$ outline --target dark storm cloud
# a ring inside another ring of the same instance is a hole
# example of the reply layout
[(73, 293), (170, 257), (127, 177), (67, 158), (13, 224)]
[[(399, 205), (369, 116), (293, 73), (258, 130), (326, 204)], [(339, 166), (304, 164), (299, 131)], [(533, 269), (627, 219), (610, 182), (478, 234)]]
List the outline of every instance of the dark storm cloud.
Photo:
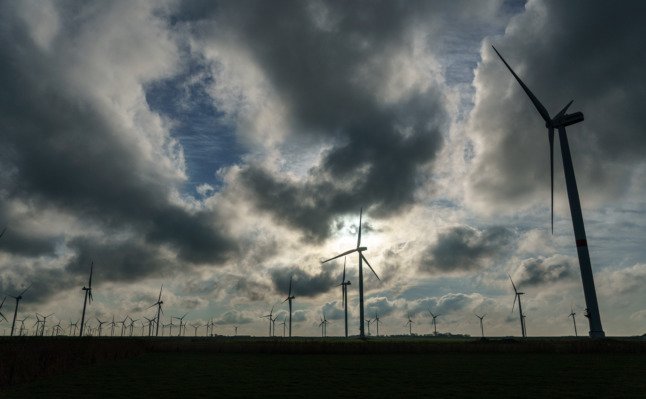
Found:
[[(11, 230), (7, 229), (7, 230), (0, 240), (0, 252), (6, 252), (17, 255), (32, 256), (54, 255), (57, 242), (61, 241), (60, 238), (43, 236), (38, 236), (31, 232), (24, 232), (13, 227)], [(3, 230), (0, 226), (0, 232)]]
[[(158, 262), (161, 255), (152, 246), (166, 246), (176, 252), (182, 260), (193, 263), (220, 263), (228, 258), (235, 245), (219, 230), (217, 215), (204, 211), (190, 212), (170, 201), (172, 189), (179, 181), (169, 175), (168, 167), (158, 167), (169, 162), (160, 159), (158, 165), (142, 156), (133, 131), (131, 139), (118, 130), (124, 128), (111, 119), (119, 117), (100, 107), (98, 99), (106, 93), (83, 93), (84, 70), (78, 77), (70, 77), (67, 68), (73, 68), (72, 60), (81, 59), (71, 44), (82, 42), (81, 34), (87, 33), (87, 26), (79, 26), (67, 8), (60, 9), (59, 30), (46, 51), (34, 37), (24, 19), (13, 15), (19, 11), (4, 4), (0, 38), (0, 58), (7, 61), (0, 64), (0, 151), (0, 180), (2, 201), (13, 201), (27, 205), (35, 210), (45, 209), (62, 212), (82, 220), (90, 226), (113, 231), (124, 229), (135, 233), (144, 242), (140, 244), (115, 246), (92, 242), (90, 238), (73, 241), (71, 246), (80, 251), (78, 258), (111, 259), (112, 277), (119, 279), (137, 278), (164, 269), (167, 262)], [(35, 256), (51, 251), (53, 243), (32, 238), (20, 241), (17, 235), (12, 244), (6, 247), (6, 251)], [(133, 37), (131, 43), (108, 43), (113, 46), (131, 46), (122, 50), (129, 56), (137, 53), (141, 38)], [(99, 15), (92, 15), (87, 23), (104, 23)], [(128, 57), (112, 59), (118, 63), (127, 63)], [(125, 251), (121, 254), (109, 254), (120, 248)], [(7, 221), (11, 225), (19, 223), (20, 219)], [(166, 147), (173, 143), (167, 142), (160, 145)], [(139, 83), (145, 83), (145, 75)]]
[(232, 310), (233, 311), (228, 311), (223, 314), (219, 319), (213, 322), (217, 325), (234, 325), (247, 324), (253, 321), (252, 319), (246, 316), (242, 313), (238, 311)]
[(340, 283), (341, 275), (338, 275), (338, 271), (331, 266), (323, 265), (319, 273), (315, 274), (310, 274), (298, 268), (280, 268), (271, 270), (271, 278), (275, 289), (286, 297), (289, 289), (290, 276), (293, 276), (292, 294), (296, 296), (313, 297), (332, 290), (334, 286)]
[(475, 270), (487, 265), (489, 261), (504, 253), (508, 248), (514, 237), (513, 232), (506, 228), (495, 226), (478, 230), (468, 226), (456, 226), (447, 229), (439, 234), (437, 240), (428, 247), (422, 254), (419, 266), (420, 270), (433, 273), (452, 272), (461, 272)]
[(387, 101), (375, 91), (385, 89), (386, 82), (399, 72), (392, 62), (403, 53), (410, 55), (413, 31), (422, 25), (431, 12), (427, 3), (414, 4), (395, 2), (360, 3), (354, 2), (260, 2), (224, 2), (218, 5), (213, 36), (220, 38), (235, 38), (235, 45), (247, 53), (260, 69), (280, 100), (287, 109), (290, 134), (307, 135), (333, 142), (333, 146), (323, 154), (320, 164), (312, 168), (304, 181), (293, 181), (277, 176), (260, 165), (249, 165), (243, 168), (239, 177), (258, 207), (271, 213), (281, 222), (299, 228), (311, 239), (321, 240), (328, 236), (331, 223), (337, 215), (357, 211), (362, 205), (378, 215), (388, 215), (398, 212), (413, 202), (415, 189), (421, 184), (418, 174), (421, 168), (431, 163), (442, 145), (442, 132), (447, 130), (448, 122), (442, 88), (432, 85), (406, 91), (395, 101)]
[(556, 255), (548, 258), (532, 258), (524, 260), (514, 274), (514, 280), (518, 287), (527, 286), (535, 286), (571, 280), (575, 278), (577, 274), (576, 271), (577, 263), (576, 259), (563, 256)]
[[(539, 201), (549, 207), (549, 151), (547, 133), (542, 120), (523, 91), (487, 44), (492, 42), (553, 116), (570, 101), (575, 100), (568, 112), (583, 111), (586, 120), (567, 129), (580, 191), (584, 200), (614, 200), (626, 189), (639, 165), (643, 165), (646, 148), (646, 137), (643, 133), (642, 115), (646, 102), (646, 87), (643, 83), (643, 71), (646, 64), (646, 52), (640, 51), (646, 27), (642, 20), (643, 5), (639, 2), (625, 3), (618, 7), (609, 7), (602, 1), (531, 1), (525, 12), (513, 20), (503, 36), (488, 39), (483, 48), (483, 62), (478, 68), (475, 82), (479, 99), (471, 116), (469, 133), (479, 144), (474, 167), (469, 180), (473, 201), (493, 210), (511, 205), (522, 206)], [(563, 183), (562, 164), (557, 135), (555, 155), (557, 198), (565, 198), (565, 191), (557, 188)]]

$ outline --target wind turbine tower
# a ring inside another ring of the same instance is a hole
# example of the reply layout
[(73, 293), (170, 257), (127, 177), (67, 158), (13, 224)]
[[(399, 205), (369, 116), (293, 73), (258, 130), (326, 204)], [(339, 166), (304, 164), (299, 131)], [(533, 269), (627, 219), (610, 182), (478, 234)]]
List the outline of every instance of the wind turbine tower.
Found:
[(577, 251), (590, 330), (589, 335), (593, 338), (601, 338), (605, 337), (601, 321), (586, 235), (576, 180), (565, 127), (584, 121), (584, 113), (578, 112), (571, 114), (566, 113), (573, 101), (569, 102), (553, 119), (538, 99), (521, 80), (507, 63), (499, 52), (492, 46), (494, 50), (525, 92), (543, 119), (548, 130), (548, 135), (550, 146), (552, 209), (552, 232), (553, 228), (553, 155), (554, 129), (558, 130), (569, 204), (570, 208)]
[(355, 252), (358, 252), (359, 270), (359, 298), (360, 312), (359, 316), (360, 326), (360, 337), (365, 338), (364, 322), (365, 318), (364, 311), (364, 301), (363, 278), (363, 262), (367, 263), (366, 264), (377, 278), (379, 281), (380, 279), (363, 254), (363, 252), (367, 250), (367, 247), (362, 247), (361, 244), (362, 218), (362, 208), (360, 214), (360, 218), (358, 232), (357, 247), (322, 262), (325, 263), (330, 261)]
[(292, 300), (296, 298), (292, 294), (292, 286), (293, 276), (290, 276), (290, 280), (288, 296), (287, 297), (283, 302), (288, 301), (289, 309), (289, 336), (291, 339), (292, 333)]
[(514, 308), (516, 301), (518, 301), (519, 307), (519, 313), (521, 328), (522, 337), (525, 338), (526, 336), (525, 319), (522, 310), (521, 295), (522, 295), (526, 294), (523, 292), (519, 292), (516, 287), (510, 275), (508, 274), (514, 290), (515, 291), (515, 295), (514, 302), (512, 308), (512, 313)]
[(32, 286), (30, 285), (18, 295), (16, 296), (11, 296), (10, 294), (10, 297), (15, 299), (16, 301), (13, 319), (11, 331), (10, 336), (13, 336), (15, 325), (18, 307), (20, 301), (23, 297), (21, 296)]
[(344, 316), (345, 336), (347, 339), (348, 335), (348, 311), (347, 290), (347, 286), (352, 284), (351, 282), (345, 280), (346, 276), (346, 259), (344, 256), (344, 265), (342, 282), (338, 285), (342, 287), (342, 303), (344, 307)]
[(79, 337), (83, 337), (84, 326), (84, 322), (88, 297), (89, 297), (90, 302), (93, 300), (92, 295), (92, 287), (91, 289), (92, 282), (93, 266), (93, 262), (91, 262), (91, 269), (88, 283), (88, 287), (83, 286), (82, 290), (85, 291), (84, 302), (81, 320)]

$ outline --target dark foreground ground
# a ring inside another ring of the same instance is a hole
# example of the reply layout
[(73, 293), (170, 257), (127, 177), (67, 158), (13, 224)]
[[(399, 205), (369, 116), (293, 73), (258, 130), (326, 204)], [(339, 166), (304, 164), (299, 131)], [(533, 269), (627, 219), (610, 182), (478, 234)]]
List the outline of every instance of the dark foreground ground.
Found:
[[(646, 343), (642, 340), (532, 339), (527, 341), (491, 340), (484, 342), (472, 340), (382, 340), (362, 341), (299, 339), (293, 341), (249, 339), (230, 340), (198, 339), (40, 339), (0, 340), (0, 371), (6, 380), (0, 390), (1, 398), (58, 397), (144, 398), (255, 397), (474, 397), (483, 398), (517, 397), (646, 398)], [(47, 364), (57, 366), (33, 379), (14, 367), (13, 378), (21, 377), (22, 381), (7, 382), (9, 346), (14, 347), (13, 352), (40, 365), (30, 368), (32, 374), (47, 368)]]

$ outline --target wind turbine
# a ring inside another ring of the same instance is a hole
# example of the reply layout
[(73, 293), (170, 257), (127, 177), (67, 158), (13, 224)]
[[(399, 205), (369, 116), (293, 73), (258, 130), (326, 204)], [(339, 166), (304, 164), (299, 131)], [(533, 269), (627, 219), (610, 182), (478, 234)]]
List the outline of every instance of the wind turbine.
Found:
[(272, 328), (273, 312), (274, 306), (272, 306), (270, 313), (270, 314), (259, 317), (262, 318), (268, 318), (269, 320), (269, 337), (273, 336), (272, 335)]
[(89, 297), (90, 302), (93, 300), (92, 295), (92, 287), (91, 289), (92, 282), (93, 266), (93, 262), (91, 262), (91, 269), (88, 283), (88, 287), (84, 287), (81, 289), (85, 291), (84, 302), (81, 321), (80, 330), (79, 336), (82, 337), (83, 336), (84, 324), (85, 315), (87, 302)]
[(179, 330), (178, 337), (181, 336), (182, 336), (182, 328), (184, 325), (184, 334), (185, 332), (185, 324), (183, 324), (183, 320), (187, 315), (189, 313), (185, 313), (183, 316), (179, 317), (174, 317), (174, 318), (179, 320), (180, 322), (179, 326)]
[(38, 313), (36, 313), (36, 320), (32, 327), (34, 327), (34, 336), (38, 336), (40, 332), (40, 325), (42, 322), (41, 318), (40, 320), (41, 315)]
[(159, 331), (160, 319), (160, 314), (163, 314), (162, 306), (163, 302), (161, 299), (162, 292), (163, 288), (163, 283), (160, 288), (160, 292), (159, 294), (158, 301), (152, 305), (147, 309), (149, 309), (155, 306), (158, 306), (156, 320), (156, 335), (154, 336), (158, 336)]
[(362, 209), (361, 207), (358, 234), (357, 247), (322, 262), (320, 263), (325, 263), (330, 261), (352, 253), (357, 252), (359, 261), (359, 291), (360, 313), (359, 317), (360, 319), (360, 337), (365, 339), (364, 326), (364, 301), (363, 278), (363, 262), (367, 263), (366, 264), (377, 278), (379, 280), (381, 280), (362, 253), (367, 250), (367, 247), (361, 247), (362, 214)]
[(112, 317), (112, 321), (110, 322), (111, 332), (111, 336), (114, 336), (114, 330), (116, 323), (115, 324), (114, 314)]
[(237, 336), (238, 326), (234, 326), (234, 332), (235, 336)]
[(43, 336), (45, 331), (46, 319), (51, 316), (55, 314), (53, 313), (50, 314), (45, 316), (40, 316), (43, 318), (41, 328), (41, 334), (39, 335)]
[(292, 284), (293, 276), (290, 276), (290, 280), (288, 296), (287, 297), (283, 302), (288, 301), (289, 309), (289, 336), (291, 339), (292, 333), (292, 300), (296, 297), (291, 294), (292, 290)]
[(22, 319), (17, 320), (20, 321), (21, 325), (20, 324), (19, 334), (17, 335), (22, 336), (23, 334), (24, 329), (25, 331), (24, 324), (25, 320), (29, 318), (30, 316), (28, 315)]
[(412, 325), (414, 322), (411, 318), (410, 313), (408, 313), (408, 320), (405, 326), (409, 326), (409, 335), (413, 336), (412, 335)]
[(10, 297), (15, 299), (16, 301), (12, 325), (10, 336), (13, 336), (18, 307), (20, 301), (23, 297), (21, 296), (32, 286), (30, 285), (18, 295), (17, 296), (13, 296), (9, 295)]
[(512, 313), (517, 299), (519, 306), (519, 314), (521, 326), (521, 331), (523, 339), (525, 336), (526, 338), (526, 333), (524, 316), (522, 310), (521, 295), (526, 294), (523, 292), (519, 292), (516, 287), (511, 277), (508, 272), (508, 275), (512, 284), (515, 294), (514, 302), (512, 308)]
[(325, 313), (323, 313), (323, 317), (321, 318), (321, 322), (319, 325), (322, 329), (322, 337), (326, 337), (327, 335), (327, 328), (326, 330), (327, 325), (329, 322), (326, 318)]
[(282, 325), (283, 327), (283, 338), (285, 338), (286, 330), (286, 324), (287, 316), (285, 316), (284, 321), (278, 325)]
[(367, 323), (368, 329), (368, 336), (372, 335), (371, 334), (370, 330), (370, 326), (373, 320), (371, 319), (366, 319), (365, 322)]
[(432, 321), (434, 329), (434, 336), (437, 336), (436, 321), (436, 319), (442, 314), (438, 314), (436, 315), (431, 312), (430, 309), (428, 311), (432, 318)]
[(578, 335), (576, 323), (575, 317), (576, 313), (573, 310), (573, 308), (571, 308), (571, 312), (568, 317), (572, 317), (574, 328), (576, 338)]
[(194, 336), (197, 336), (197, 332), (198, 328), (202, 326), (201, 324), (197, 323), (195, 324), (191, 324), (191, 325), (194, 329)]
[(483, 324), (483, 320), (486, 315), (486, 314), (479, 316), (478, 314), (474, 314), (476, 317), (480, 319), (480, 323), (481, 329), (482, 338), (484, 339), (484, 333)]
[(507, 63), (499, 52), (492, 46), (494, 50), (528, 96), (546, 124), (550, 146), (552, 215), (552, 233), (553, 229), (553, 156), (554, 129), (558, 130), (560, 144), (567, 190), (580, 269), (590, 329), (589, 333), (590, 337), (597, 338), (605, 337), (601, 321), (586, 235), (574, 170), (565, 127), (584, 121), (584, 113), (578, 112), (567, 114), (567, 110), (573, 101), (569, 102), (553, 119), (538, 99), (521, 80)]
[(378, 337), (379, 335), (379, 327), (380, 319), (377, 312), (376, 314), (375, 312), (375, 316), (374, 321), (376, 325), (377, 332), (376, 333)]
[(98, 322), (99, 323), (98, 328), (98, 335), (100, 338), (102, 330), (102, 325), (107, 323), (103, 321), (101, 321), (97, 316), (96, 319)]
[(128, 314), (124, 319), (123, 321), (119, 321), (118, 323), (122, 324), (121, 331), (121, 337), (123, 337), (125, 328), (126, 328), (126, 323), (129, 317)]
[(347, 290), (347, 286), (352, 284), (351, 282), (345, 280), (346, 274), (346, 259), (344, 256), (344, 265), (342, 281), (338, 286), (342, 286), (342, 301), (344, 308), (344, 316), (345, 336), (347, 339), (348, 335), (348, 311)]

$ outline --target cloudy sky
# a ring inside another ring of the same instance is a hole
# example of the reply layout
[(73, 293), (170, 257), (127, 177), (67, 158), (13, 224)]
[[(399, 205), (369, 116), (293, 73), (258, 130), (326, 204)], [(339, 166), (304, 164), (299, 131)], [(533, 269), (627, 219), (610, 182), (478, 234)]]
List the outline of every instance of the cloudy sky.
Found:
[[(586, 120), (568, 129), (584, 214), (603, 325), (607, 335), (642, 335), (646, 328), (646, 156), (646, 137), (640, 124), (646, 100), (643, 6), (638, 2), (612, 8), (602, 1), (229, 1), (190, 1), (0, 1), (0, 228), (8, 226), (0, 242), (0, 290), (10, 296), (31, 285), (21, 303), (20, 318), (38, 311), (66, 324), (79, 318), (91, 261), (96, 264), (90, 318), (150, 317), (162, 283), (165, 317), (187, 313), (191, 322), (217, 321), (216, 333), (231, 334), (235, 323), (241, 334), (266, 335), (266, 320), (258, 318), (275, 306), (282, 322), (289, 277), (294, 276), (295, 335), (316, 335), (323, 311), (329, 320), (328, 335), (342, 335), (341, 289), (342, 260), (321, 265), (319, 261), (355, 246), (360, 208), (364, 209), (362, 244), (381, 281), (366, 273), (366, 313), (380, 312), (382, 334), (401, 334), (409, 312), (417, 333), (432, 332), (428, 310), (439, 313), (438, 331), (478, 335), (479, 323), (473, 312), (484, 313), (486, 334), (519, 335), (508, 272), (524, 292), (528, 335), (572, 335), (570, 307), (578, 313), (579, 331), (587, 331), (583, 294), (560, 156), (555, 157), (555, 234), (550, 231), (549, 148), (543, 121), (489, 45), (495, 44), (553, 115), (573, 98), (572, 111), (583, 111)], [(352, 333), (358, 333), (357, 258), (347, 258)]]

